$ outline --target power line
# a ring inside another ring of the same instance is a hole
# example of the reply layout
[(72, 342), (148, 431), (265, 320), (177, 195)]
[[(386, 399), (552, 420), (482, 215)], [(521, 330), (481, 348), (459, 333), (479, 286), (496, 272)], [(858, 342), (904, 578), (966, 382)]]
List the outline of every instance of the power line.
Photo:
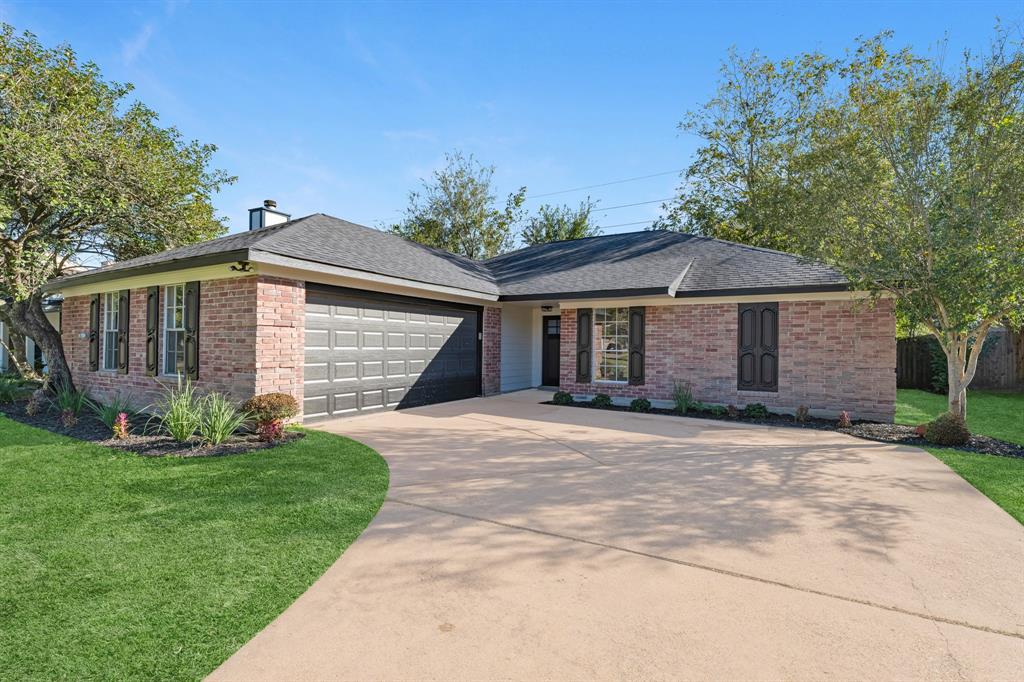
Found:
[(528, 199), (533, 199), (563, 194), (618, 184), (651, 178), (681, 173), (685, 169), (680, 169), (647, 175), (634, 177), (603, 183), (552, 192), (537, 194), (526, 197)]
[(594, 212), (600, 213), (602, 211), (624, 208), (657, 203), (660, 203), (674, 199), (676, 197), (670, 197), (668, 198), (639, 202), (607, 207), (602, 207), (599, 205), (594, 205)]
[(652, 219), (650, 220), (622, 223), (610, 225), (601, 225), (596, 227), (599, 229), (608, 229), (618, 227), (631, 226), (644, 224), (648, 224), (656, 222), (656, 219)]

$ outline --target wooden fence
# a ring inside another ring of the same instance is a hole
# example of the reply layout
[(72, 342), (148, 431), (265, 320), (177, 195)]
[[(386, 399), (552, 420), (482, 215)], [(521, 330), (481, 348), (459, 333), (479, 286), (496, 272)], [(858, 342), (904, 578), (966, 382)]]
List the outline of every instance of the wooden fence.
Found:
[[(1024, 390), (1024, 373), (1018, 365), (1024, 361), (1016, 355), (1009, 330), (998, 328), (990, 332), (978, 364), (978, 370), (969, 387), (975, 389), (1010, 390)], [(902, 388), (914, 388), (932, 391), (932, 353), (942, 353), (937, 344), (928, 337), (913, 337), (897, 340), (897, 387)]]

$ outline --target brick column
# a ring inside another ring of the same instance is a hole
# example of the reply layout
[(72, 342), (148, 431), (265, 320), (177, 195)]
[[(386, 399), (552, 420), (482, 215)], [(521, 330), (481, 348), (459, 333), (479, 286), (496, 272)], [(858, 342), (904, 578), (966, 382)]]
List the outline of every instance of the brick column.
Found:
[(484, 308), (483, 321), (482, 368), (482, 391), (484, 396), (494, 395), (500, 393), (501, 331), (501, 308), (488, 306)]

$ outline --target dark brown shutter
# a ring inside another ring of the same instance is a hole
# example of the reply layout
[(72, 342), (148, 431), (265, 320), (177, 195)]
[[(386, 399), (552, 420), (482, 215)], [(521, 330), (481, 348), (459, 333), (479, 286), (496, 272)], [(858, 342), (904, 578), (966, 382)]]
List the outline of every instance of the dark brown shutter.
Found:
[(146, 375), (155, 377), (159, 372), (159, 286), (150, 286), (147, 291), (146, 318)]
[(576, 383), (590, 383), (591, 379), (593, 334), (593, 313), (591, 308), (577, 309), (576, 350)]
[(645, 355), (645, 307), (630, 307), (629, 312), (628, 324), (629, 338), (628, 383), (632, 385), (643, 385), (645, 381), (644, 375)]
[(740, 390), (775, 391), (778, 386), (778, 303), (758, 303), (754, 304), (738, 304), (738, 348), (737, 385)]
[(186, 376), (194, 380), (198, 379), (199, 357), (199, 332), (200, 286), (198, 281), (186, 283), (184, 289), (184, 359)]
[(90, 371), (97, 371), (99, 368), (99, 337), (100, 315), (100, 294), (93, 294), (90, 300), (89, 321), (89, 367)]
[(130, 311), (130, 290), (121, 290), (118, 294), (118, 319), (117, 342), (117, 364), (118, 372), (122, 374), (127, 374), (129, 363), (129, 333)]

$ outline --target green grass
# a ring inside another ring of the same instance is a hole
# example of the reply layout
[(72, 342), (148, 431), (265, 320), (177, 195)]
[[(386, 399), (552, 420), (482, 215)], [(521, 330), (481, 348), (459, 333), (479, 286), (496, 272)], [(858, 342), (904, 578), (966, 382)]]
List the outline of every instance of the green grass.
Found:
[[(1018, 459), (971, 453), (949, 449), (928, 447), (928, 451), (947, 465), (1024, 525), (1024, 459)], [(967, 407), (969, 428), (973, 432), (1024, 445), (1024, 393), (994, 393), (971, 391), (968, 395)], [(917, 390), (902, 389), (898, 391), (896, 418), (897, 423), (918, 424), (931, 420), (946, 409), (946, 397)]]
[(0, 679), (198, 679), (211, 671), (288, 606), (355, 540), (381, 506), (388, 486), (388, 466), (376, 452), (352, 440), (320, 432), (308, 432), (303, 440), (264, 451), (231, 457), (146, 459), (69, 439), (0, 417)]

